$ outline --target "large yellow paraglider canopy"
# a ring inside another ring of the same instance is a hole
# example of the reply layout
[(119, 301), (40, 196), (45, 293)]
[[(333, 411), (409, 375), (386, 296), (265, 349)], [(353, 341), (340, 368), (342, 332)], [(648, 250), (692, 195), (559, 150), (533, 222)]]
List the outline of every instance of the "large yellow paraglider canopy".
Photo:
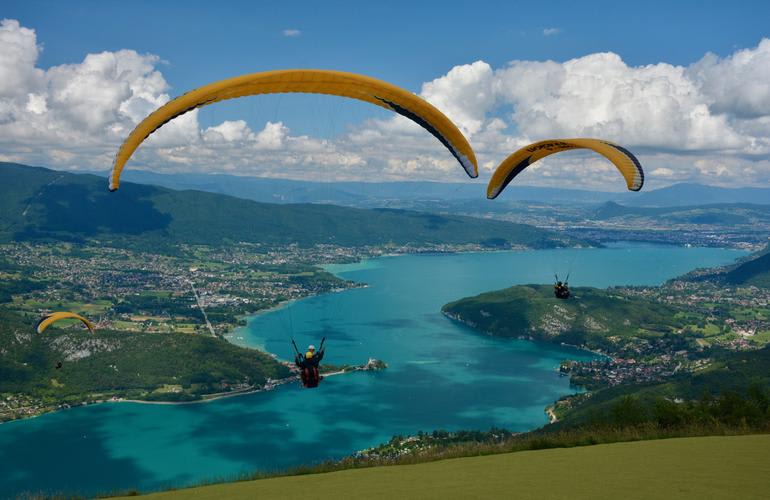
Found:
[(37, 333), (42, 333), (52, 324), (64, 319), (76, 319), (82, 322), (88, 329), (92, 333), (94, 333), (94, 327), (92, 323), (85, 318), (75, 313), (69, 312), (53, 312), (45, 316), (37, 323), (36, 328)]
[(604, 156), (614, 164), (623, 176), (626, 181), (628, 189), (632, 191), (640, 191), (644, 182), (644, 173), (640, 163), (632, 153), (623, 147), (604, 140), (584, 138), (576, 139), (552, 139), (533, 143), (518, 150), (509, 156), (498, 166), (489, 182), (487, 190), (487, 198), (492, 199), (496, 198), (515, 177), (530, 165), (547, 156), (564, 151), (575, 149), (590, 149)]
[(115, 157), (109, 184), (110, 191), (118, 190), (121, 172), (133, 153), (148, 136), (169, 121), (193, 109), (223, 100), (253, 95), (277, 93), (311, 93), (335, 95), (362, 100), (396, 112), (412, 120), (430, 132), (446, 147), (461, 164), (469, 176), (475, 178), (478, 174), (476, 157), (470, 145), (459, 129), (440, 111), (425, 100), (406, 90), (380, 80), (357, 74), (328, 70), (297, 69), (271, 71), (240, 76), (212, 83), (189, 92), (172, 100), (159, 108), (141, 121), (125, 140)]

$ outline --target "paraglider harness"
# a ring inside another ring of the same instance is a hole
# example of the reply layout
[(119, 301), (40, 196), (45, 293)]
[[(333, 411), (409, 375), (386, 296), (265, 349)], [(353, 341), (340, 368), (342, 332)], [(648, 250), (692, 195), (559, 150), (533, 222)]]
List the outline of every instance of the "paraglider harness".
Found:
[(569, 273), (566, 280), (563, 283), (559, 280), (558, 275), (555, 275), (556, 281), (554, 288), (554, 294), (557, 299), (568, 299), (570, 296), (570, 291), (568, 285)]
[(292, 341), (295, 351), (295, 364), (301, 370), (300, 373), (302, 383), (305, 388), (314, 388), (318, 386), (322, 378), (319, 374), (319, 365), (325, 353), (324, 348), (325, 336), (321, 342), (318, 349), (315, 353), (311, 354), (309, 350), (304, 356), (299, 350), (293, 338)]

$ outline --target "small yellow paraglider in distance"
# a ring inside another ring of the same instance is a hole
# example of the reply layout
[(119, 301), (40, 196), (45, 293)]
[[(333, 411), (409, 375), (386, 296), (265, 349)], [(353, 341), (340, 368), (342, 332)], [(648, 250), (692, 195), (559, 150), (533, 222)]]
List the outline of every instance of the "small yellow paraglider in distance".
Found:
[(146, 138), (166, 123), (191, 110), (223, 100), (255, 95), (281, 93), (310, 93), (334, 95), (362, 100), (395, 112), (412, 120), (436, 137), (455, 157), (471, 178), (478, 177), (477, 159), (469, 143), (457, 126), (435, 107), (420, 97), (404, 89), (377, 79), (357, 74), (337, 71), (310, 69), (293, 69), (270, 71), (244, 75), (215, 82), (196, 89), (177, 97), (154, 111), (138, 124), (125, 140), (116, 154), (109, 182), (110, 192), (118, 189), (122, 170), (134, 152)]
[(623, 176), (630, 191), (640, 191), (644, 182), (644, 173), (641, 165), (636, 157), (629, 151), (623, 147), (604, 140), (585, 138), (575, 139), (551, 139), (537, 142), (526, 146), (518, 150), (509, 156), (498, 166), (489, 182), (487, 190), (487, 199), (495, 199), (515, 177), (532, 164), (550, 155), (573, 149), (590, 149), (600, 154), (613, 163)]
[(52, 324), (64, 319), (76, 319), (82, 322), (91, 333), (95, 332), (93, 324), (85, 318), (75, 313), (69, 312), (54, 312), (46, 315), (38, 321), (35, 327), (37, 333), (41, 334)]

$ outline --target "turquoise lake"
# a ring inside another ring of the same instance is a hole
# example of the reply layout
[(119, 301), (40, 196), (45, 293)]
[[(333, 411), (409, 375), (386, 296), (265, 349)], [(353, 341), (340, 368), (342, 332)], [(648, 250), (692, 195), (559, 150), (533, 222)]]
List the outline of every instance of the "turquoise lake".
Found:
[(292, 358), (291, 335), (303, 347), (327, 336), (327, 362), (334, 364), (359, 364), (374, 356), (387, 362), (390, 368), (381, 372), (348, 374), (326, 378), (317, 390), (304, 390), (292, 383), (271, 391), (194, 405), (156, 405), (120, 403), (94, 405), (0, 425), (0, 458), (3, 464), (0, 497), (25, 491), (94, 493), (134, 488), (145, 490), (182, 485), (259, 470), (270, 470), (343, 456), (388, 440), (391, 436), (440, 429), (489, 429), (492, 425), (522, 432), (547, 423), (543, 408), (561, 396), (575, 391), (555, 370), (563, 359), (589, 359), (593, 354), (568, 347), (518, 340), (494, 339), (452, 322), (439, 313), (442, 305), (455, 299), (517, 284), (552, 282), (554, 272), (565, 273), (570, 268), (572, 286), (654, 285), (693, 269), (728, 263), (746, 253), (736, 250), (623, 244), (601, 249), (577, 249), (386, 257), (349, 265), (328, 266), (333, 273), (369, 286), (301, 300), (256, 317), (232, 335), (233, 342), (265, 349), (285, 359)]

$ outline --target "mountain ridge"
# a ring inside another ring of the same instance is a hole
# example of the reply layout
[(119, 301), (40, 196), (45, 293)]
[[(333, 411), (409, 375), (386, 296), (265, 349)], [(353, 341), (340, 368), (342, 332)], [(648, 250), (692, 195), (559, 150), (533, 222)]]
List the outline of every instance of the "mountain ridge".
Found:
[[(167, 174), (138, 170), (127, 170), (123, 175), (123, 179), (146, 184), (152, 184), (175, 189), (196, 189), (265, 202), (279, 203), (324, 202), (353, 206), (372, 206), (395, 200), (409, 201), (422, 200), (453, 201), (464, 200), (485, 200), (486, 184), (482, 182), (447, 183), (424, 181), (356, 182), (358, 181), (325, 182), (218, 174)], [(597, 191), (578, 189), (526, 186), (511, 186), (501, 198), (492, 203), (524, 201), (593, 204), (613, 202), (636, 207), (700, 206), (706, 204), (741, 203), (770, 205), (770, 188), (728, 188), (691, 183), (679, 183), (667, 187), (635, 193)]]
[(79, 241), (87, 238), (103, 240), (126, 239), (149, 245), (253, 243), (271, 245), (297, 244), (301, 246), (332, 244), (343, 246), (388, 245), (478, 244), (495, 247), (518, 245), (536, 248), (562, 246), (578, 240), (527, 225), (462, 216), (444, 215), (396, 209), (364, 209), (321, 204), (269, 204), (218, 194), (189, 190), (181, 191), (127, 182), (116, 193), (109, 193), (102, 178), (89, 174), (78, 174), (0, 162), (0, 240), (56, 240)]

